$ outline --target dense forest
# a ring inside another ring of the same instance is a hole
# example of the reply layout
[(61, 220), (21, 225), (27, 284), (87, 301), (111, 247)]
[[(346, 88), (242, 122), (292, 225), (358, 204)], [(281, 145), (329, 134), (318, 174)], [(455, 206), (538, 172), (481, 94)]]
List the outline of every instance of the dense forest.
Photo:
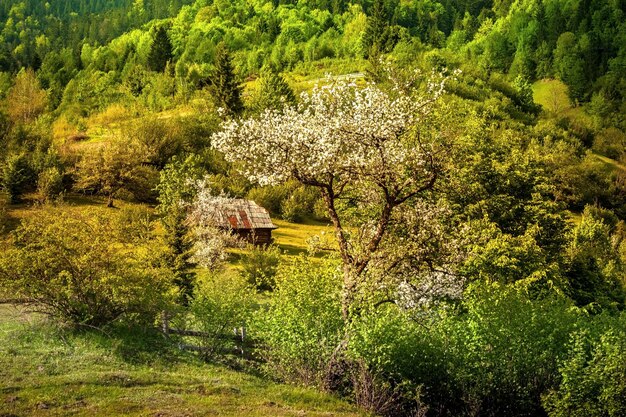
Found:
[[(7, 328), (4, 343), (52, 340), (49, 354), (75, 343), (89, 364), (102, 344), (122, 346), (112, 362), (166, 372), (157, 357), (171, 358), (190, 375), (205, 371), (203, 362), (261, 378), (257, 386), (281, 383), (312, 387), (341, 399), (353, 412), (389, 416), (620, 416), (626, 414), (626, 10), (626, 0), (297, 0), (48, 0), (3, 0), (0, 4), (0, 302), (17, 307), (39, 326), (23, 329), (0, 313), (0, 329)], [(278, 227), (271, 245), (255, 245), (218, 226), (219, 214), (240, 199), (252, 200), (267, 210)], [(32, 360), (17, 348), (0, 348), (0, 369), (22, 395), (0, 390), (10, 412), (30, 414), (43, 403), (24, 384), (44, 385), (45, 376), (25, 378), (11, 362)], [(253, 356), (224, 354), (244, 348), (223, 336), (234, 328), (254, 341)], [(84, 396), (102, 416), (131, 411), (105, 407), (101, 398)], [(165, 415), (145, 402), (132, 411)], [(262, 403), (257, 415), (296, 415), (269, 409)], [(179, 350), (191, 346), (202, 362), (193, 362)], [(179, 336), (158, 333), (170, 325), (186, 330)], [(141, 353), (128, 359), (127, 334)], [(75, 406), (56, 399), (43, 404), (68, 410)]]

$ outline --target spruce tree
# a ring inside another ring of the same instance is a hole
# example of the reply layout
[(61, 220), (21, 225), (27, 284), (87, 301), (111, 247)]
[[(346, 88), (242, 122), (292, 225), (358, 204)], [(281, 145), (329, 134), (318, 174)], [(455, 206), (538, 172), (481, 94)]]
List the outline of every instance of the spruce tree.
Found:
[(180, 290), (180, 300), (185, 306), (193, 297), (193, 292), (195, 284), (195, 274), (194, 269), (196, 265), (192, 260), (194, 241), (193, 233), (188, 224), (187, 220), (188, 206), (194, 198), (196, 192), (194, 184), (204, 176), (205, 172), (201, 167), (201, 159), (193, 154), (184, 159), (174, 156), (171, 161), (160, 173), (160, 182), (157, 187), (159, 204), (157, 208), (164, 231), (163, 238), (168, 249), (164, 258), (165, 262), (174, 274), (174, 282)]
[(257, 89), (254, 98), (254, 106), (256, 110), (261, 111), (267, 108), (278, 109), (282, 108), (286, 104), (293, 104), (296, 100), (294, 92), (282, 76), (272, 67), (268, 66), (263, 69), (260, 77), (257, 82)]
[(213, 94), (217, 106), (225, 110), (228, 115), (235, 115), (241, 113), (244, 107), (241, 97), (242, 89), (237, 81), (232, 62), (232, 58), (224, 43), (221, 42), (217, 45), (215, 59), (215, 70), (210, 80)]
[(375, 0), (371, 10), (370, 14), (367, 18), (367, 22), (362, 42), (365, 52), (367, 58), (373, 53), (382, 53), (387, 52), (387, 41), (389, 34), (389, 17), (386, 9), (384, 0)]
[(161, 26), (156, 31), (153, 38), (153, 42), (147, 59), (148, 67), (151, 71), (162, 72), (166, 69), (167, 63), (171, 61), (173, 57), (172, 46), (169, 36), (165, 27)]

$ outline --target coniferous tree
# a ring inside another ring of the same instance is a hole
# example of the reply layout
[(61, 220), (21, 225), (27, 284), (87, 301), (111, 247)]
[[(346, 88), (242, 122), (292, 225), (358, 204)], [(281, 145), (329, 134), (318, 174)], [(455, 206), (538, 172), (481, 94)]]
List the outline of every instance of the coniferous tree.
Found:
[(281, 75), (273, 68), (270, 66), (263, 69), (257, 85), (257, 90), (254, 99), (254, 106), (257, 110), (261, 111), (267, 108), (280, 109), (286, 104), (291, 104), (295, 103), (296, 99), (293, 91), (289, 85)]
[(241, 113), (244, 107), (241, 97), (242, 89), (237, 81), (232, 62), (232, 58), (224, 43), (221, 42), (217, 45), (215, 59), (215, 71), (210, 80), (212, 92), (217, 106), (225, 110), (228, 115), (235, 115)]
[(160, 173), (160, 182), (157, 187), (159, 204), (157, 208), (164, 231), (163, 238), (168, 249), (165, 258), (166, 263), (174, 275), (174, 282), (180, 290), (180, 301), (186, 305), (193, 297), (193, 292), (195, 285), (195, 274), (193, 270), (196, 265), (192, 259), (194, 243), (194, 236), (187, 219), (188, 209), (196, 194), (196, 183), (206, 174), (200, 166), (201, 162), (199, 157), (192, 155), (183, 159), (175, 156), (167, 166)]
[(367, 19), (367, 23), (362, 41), (366, 56), (368, 58), (371, 54), (384, 53), (387, 49), (387, 42), (389, 35), (389, 17), (386, 9), (384, 0), (375, 0), (370, 13)]
[(166, 69), (167, 63), (171, 61), (173, 57), (172, 46), (169, 36), (165, 27), (161, 26), (155, 32), (152, 45), (147, 59), (148, 67), (151, 71), (162, 72)]

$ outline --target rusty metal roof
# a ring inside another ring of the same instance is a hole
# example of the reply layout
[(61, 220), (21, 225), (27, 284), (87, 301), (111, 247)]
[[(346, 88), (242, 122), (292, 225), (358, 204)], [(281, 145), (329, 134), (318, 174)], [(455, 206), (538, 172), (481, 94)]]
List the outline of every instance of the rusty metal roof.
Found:
[(230, 202), (220, 207), (216, 214), (216, 220), (217, 226), (232, 229), (274, 229), (278, 228), (272, 222), (267, 210), (250, 200), (240, 199), (235, 199)]

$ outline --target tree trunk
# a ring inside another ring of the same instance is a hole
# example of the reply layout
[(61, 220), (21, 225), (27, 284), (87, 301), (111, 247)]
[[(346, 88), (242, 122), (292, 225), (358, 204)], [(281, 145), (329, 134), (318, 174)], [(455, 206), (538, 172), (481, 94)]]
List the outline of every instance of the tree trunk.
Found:
[(108, 200), (107, 205), (108, 208), (114, 208), (113, 200), (113, 196), (111, 192), (108, 196)]

